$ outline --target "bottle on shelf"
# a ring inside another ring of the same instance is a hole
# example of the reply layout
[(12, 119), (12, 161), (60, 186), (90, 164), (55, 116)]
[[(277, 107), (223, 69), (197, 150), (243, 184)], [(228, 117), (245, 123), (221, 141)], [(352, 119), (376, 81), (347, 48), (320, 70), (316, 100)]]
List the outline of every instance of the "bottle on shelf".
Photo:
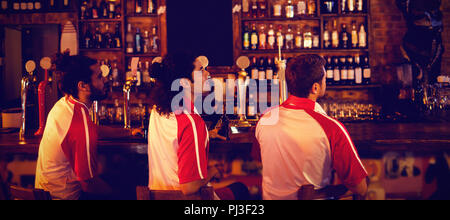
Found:
[(337, 9), (338, 5), (336, 1), (337, 0), (325, 0), (323, 3), (322, 7), (323, 7), (322, 13), (325, 14), (335, 14), (337, 13)]
[(103, 48), (115, 48), (114, 44), (114, 40), (111, 31), (110, 33), (109, 24), (106, 24), (105, 29), (106, 27), (105, 31), (104, 38)]
[(145, 61), (145, 68), (143, 70), (142, 74), (143, 82), (144, 84), (148, 84), (151, 83), (151, 79), (149, 70), (150, 64), (149, 66), (149, 61)]
[(316, 28), (313, 28), (312, 37), (312, 46), (315, 50), (316, 49), (320, 48), (320, 38), (319, 33), (320, 31), (318, 27), (314, 27)]
[(116, 6), (114, 1), (110, 0), (108, 3), (108, 17), (109, 19), (113, 19), (116, 18)]
[(364, 12), (364, 1), (362, 0), (357, 0), (356, 3), (356, 11), (360, 13)]
[(297, 3), (297, 16), (301, 17), (306, 15), (307, 13), (307, 9), (306, 0), (299, 0)]
[(327, 85), (332, 85), (333, 83), (334, 77), (333, 73), (334, 69), (333, 71), (332, 57), (327, 57), (326, 60), (327, 61), (326, 64), (325, 68), (326, 70), (326, 81)]
[(267, 7), (268, 9), (267, 1), (265, 0), (261, 1), (259, 1), (258, 4), (258, 17), (261, 18), (266, 18), (268, 15), (267, 10), (268, 12)]
[(313, 47), (313, 38), (312, 34), (311, 27), (307, 26), (305, 26), (305, 30), (303, 40), (304, 38), (303, 48), (306, 49), (312, 49)]
[(251, 0), (242, 0), (242, 14), (244, 18), (249, 18), (251, 17), (250, 12), (250, 5), (249, 1)]
[(27, 3), (27, 10), (29, 11), (33, 11), (35, 9), (34, 6), (34, 2), (31, 0), (26, 1)]
[(275, 49), (276, 42), (275, 31), (273, 25), (274, 24), (270, 24), (269, 26), (268, 35), (267, 49), (273, 50), (274, 49)]
[(276, 34), (277, 37), (276, 42), (277, 49), (279, 48), (283, 49), (284, 47), (284, 42), (283, 27), (284, 26), (280, 25), (278, 26), (278, 30)]
[(357, 85), (361, 85), (363, 81), (363, 76), (362, 69), (360, 61), (360, 56), (356, 56), (354, 57), (355, 61), (354, 67), (355, 71), (355, 84)]
[(339, 39), (339, 35), (337, 27), (337, 20), (335, 20), (337, 19), (333, 20), (333, 29), (331, 38), (332, 42), (332, 48), (336, 49), (339, 48), (340, 41)]
[(265, 80), (266, 78), (266, 67), (265, 58), (261, 57), (259, 61), (258, 72), (258, 79), (261, 80)]
[(340, 73), (341, 75), (340, 80), (340, 84), (343, 85), (347, 85), (348, 83), (348, 68), (347, 64), (346, 59), (345, 57), (340, 57)]
[(295, 14), (293, 2), (292, 4), (292, 0), (288, 0), (287, 3), (286, 7), (285, 5), (286, 18), (293, 18)]
[(136, 72), (136, 85), (137, 87), (141, 86), (142, 82), (142, 63), (140, 60), (138, 63), (138, 68)]
[(155, 0), (148, 0), (147, 7), (147, 14), (155, 14), (156, 9), (156, 5), (154, 1)]
[(274, 75), (274, 71), (272, 58), (268, 57), (270, 58), (267, 58), (266, 76), (267, 81), (268, 80), (272, 80)]
[(96, 26), (95, 30), (94, 39), (95, 39), (94, 42), (94, 48), (98, 49), (102, 48), (102, 43), (103, 41), (102, 34), (101, 34), (99, 26)]
[(108, 5), (105, 0), (101, 0), (100, 2), (99, 13), (100, 11), (99, 15), (101, 15), (98, 17), (105, 19), (109, 18), (109, 9)]
[(295, 48), (297, 49), (301, 49), (303, 45), (303, 36), (301, 30), (301, 26), (299, 25), (298, 24), (297, 29), (295, 37)]
[(40, 11), (42, 8), (42, 1), (40, 0), (35, 0), (34, 5), (36, 11)]
[(127, 31), (126, 38), (127, 47), (126, 52), (130, 54), (134, 53), (134, 39), (132, 31), (132, 27), (130, 23), (129, 23), (127, 27)]
[(135, 53), (142, 53), (142, 39), (141, 35), (140, 30), (139, 28), (136, 28), (135, 41)]
[(97, 19), (99, 18), (99, 14), (100, 12), (96, 1), (93, 1), (92, 4), (92, 6), (90, 10), (91, 11), (92, 19)]
[(348, 9), (347, 11), (348, 7), (347, 0), (341, 0), (341, 13), (344, 14), (348, 13)]
[(265, 29), (265, 25), (263, 24), (261, 25), (260, 26), (259, 37), (258, 42), (259, 40), (258, 49), (261, 50), (265, 50), (266, 48), (266, 43), (267, 35)]
[(327, 21), (324, 21), (324, 32), (323, 36), (324, 48), (327, 49), (331, 48), (332, 44), (331, 40), (330, 31), (328, 29), (328, 25)]
[(80, 8), (80, 19), (88, 19), (87, 14), (88, 8), (88, 4), (87, 0), (83, 0), (81, 3)]
[(341, 77), (340, 70), (339, 59), (338, 57), (334, 57), (333, 60), (333, 66), (334, 64), (333, 73), (333, 84), (335, 85), (339, 85), (340, 83), (340, 75)]
[(20, 10), (23, 11), (27, 10), (27, 2), (25, 0), (21, 0), (23, 1), (20, 1)]
[(316, 16), (317, 5), (316, 4), (316, 0), (309, 0), (308, 3), (308, 16)]
[(251, 78), (252, 79), (258, 79), (259, 73), (258, 65), (257, 61), (257, 57), (253, 57), (252, 60), (252, 64), (250, 68)]
[(83, 35), (83, 39), (82, 43), (83, 41), (82, 47), (88, 49), (93, 47), (92, 42), (93, 37), (91, 32), (90, 31), (89, 27), (85, 26), (84, 37)]
[(121, 30), (120, 25), (118, 22), (115, 26), (114, 43), (114, 48), (122, 48), (122, 42), (121, 40), (122, 38), (120, 30)]
[(143, 7), (142, 0), (135, 0), (135, 14), (141, 14), (143, 10), (142, 11)]
[(160, 42), (158, 34), (157, 27), (156, 25), (153, 25), (152, 30), (151, 38), (152, 52), (155, 53), (159, 52), (160, 48)]
[(354, 85), (355, 83), (355, 65), (353, 59), (352, 55), (351, 57), (350, 55), (347, 59), (348, 75), (348, 84), (350, 85)]
[(112, 85), (113, 87), (117, 87), (120, 86), (119, 77), (119, 71), (117, 61), (114, 61), (112, 66), (112, 70), (111, 74), (112, 78)]
[(362, 48), (366, 48), (367, 46), (367, 34), (365, 30), (364, 24), (361, 24), (360, 29), (358, 34), (359, 42), (359, 47)]
[(70, 0), (63, 0), (63, 3), (62, 8), (65, 9), (69, 9), (70, 7)]
[(8, 1), (6, 0), (1, 0), (1, 1), (0, 5), (1, 3), (0, 11), (3, 12), (8, 12), (10, 10), (10, 6)]
[(257, 0), (252, 0), (251, 9), (251, 14), (252, 18), (257, 18), (258, 16), (258, 5)]
[(272, 13), (273, 17), (281, 17), (282, 15), (282, 1), (280, 0), (275, 0), (273, 3), (273, 11)]
[(351, 38), (351, 47), (354, 48), (358, 48), (358, 37), (359, 39), (358, 32), (356, 26), (356, 21), (352, 21), (352, 25)]
[(363, 84), (367, 84), (365, 85), (371, 84), (371, 70), (369, 61), (369, 57), (368, 56), (364, 56), (364, 63), (362, 68), (363, 70)]
[(12, 5), (12, 9), (14, 12), (18, 12), (20, 9), (20, 1), (18, 0), (14, 0), (13, 4)]
[(245, 50), (249, 50), (250, 48), (250, 32), (248, 26), (249, 25), (244, 25), (243, 38), (243, 49)]
[(341, 42), (340, 43), (340, 48), (343, 49), (348, 49), (350, 46), (350, 41), (349, 43), (350, 39), (349, 34), (347, 31), (347, 27), (345, 23), (343, 25), (342, 23), (340, 38)]
[(146, 30), (145, 29), (143, 36), (143, 53), (147, 54), (148, 53), (151, 51), (151, 45), (149, 36), (149, 32)]
[(256, 24), (254, 24), (256, 23), (252, 24), (252, 31), (250, 37), (251, 50), (257, 50), (258, 48), (258, 33), (256, 28)]
[(292, 28), (289, 24), (288, 27), (287, 32), (285, 37), (286, 39), (285, 49), (288, 50), (293, 50), (294, 48), (294, 34), (292, 30)]

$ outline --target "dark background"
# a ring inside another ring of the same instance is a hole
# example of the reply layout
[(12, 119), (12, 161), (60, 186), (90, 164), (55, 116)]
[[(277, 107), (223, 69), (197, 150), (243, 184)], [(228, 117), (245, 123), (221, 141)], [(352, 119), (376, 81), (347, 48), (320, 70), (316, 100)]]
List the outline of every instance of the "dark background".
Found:
[(233, 66), (233, 44), (232, 21), (232, 1), (228, 0), (167, 0), (167, 18), (168, 52), (172, 53), (187, 52), (196, 55), (204, 55), (208, 57), (211, 66)]

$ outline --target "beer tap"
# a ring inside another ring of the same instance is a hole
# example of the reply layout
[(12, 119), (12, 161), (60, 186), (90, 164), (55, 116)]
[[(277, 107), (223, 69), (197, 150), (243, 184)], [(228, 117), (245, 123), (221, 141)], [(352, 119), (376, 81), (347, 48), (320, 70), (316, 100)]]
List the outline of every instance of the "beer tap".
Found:
[(238, 99), (239, 105), (238, 110), (239, 120), (238, 127), (249, 127), (251, 126), (247, 119), (245, 112), (246, 112), (246, 92), (248, 84), (248, 79), (247, 81), (248, 73), (244, 70), (249, 67), (250, 63), (250, 59), (246, 56), (242, 56), (237, 59), (236, 64), (236, 65), (242, 70), (238, 72)]
[(21, 123), (21, 127), (19, 133), (19, 141), (23, 142), (25, 140), (26, 124), (26, 110), (27, 98), (27, 94), (30, 84), (36, 80), (34, 76), (33, 75), (33, 71), (35, 70), (36, 66), (35, 62), (30, 60), (26, 63), (25, 67), (27, 72), (22, 78), (21, 83), (21, 106), (22, 110)]
[(279, 58), (275, 60), (275, 64), (277, 65), (278, 71), (277, 76), (278, 74), (279, 88), (280, 104), (287, 100), (288, 96), (287, 81), (286, 83), (285, 74), (286, 69), (287, 61), (282, 58), (281, 44), (279, 44), (278, 49)]
[(48, 71), (51, 67), (51, 59), (49, 57), (45, 57), (40, 60), (40, 65), (45, 71), (45, 77), (43, 81), (39, 84), (38, 88), (38, 92), (39, 112), (39, 129), (35, 132), (35, 136), (39, 136), (43, 134), (45, 126), (45, 122), (46, 118), (45, 113), (45, 105), (46, 101), (45, 99), (46, 93), (45, 93), (49, 82), (51, 82), (51, 78), (50, 80), (48, 76)]
[(131, 128), (131, 121), (130, 116), (131, 118), (130, 110), (130, 106), (129, 108), (130, 102), (130, 95), (131, 89), (133, 85), (136, 85), (137, 81), (135, 77), (127, 79), (123, 87), (124, 97), (124, 128), (128, 129)]

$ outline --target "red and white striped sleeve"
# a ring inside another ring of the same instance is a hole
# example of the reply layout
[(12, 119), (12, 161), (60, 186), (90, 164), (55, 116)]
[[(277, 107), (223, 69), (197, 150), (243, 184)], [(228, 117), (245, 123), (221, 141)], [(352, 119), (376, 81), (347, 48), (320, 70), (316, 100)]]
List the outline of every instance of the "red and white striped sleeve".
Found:
[(62, 149), (66, 157), (69, 161), (79, 181), (85, 181), (94, 178), (97, 174), (97, 161), (96, 157), (97, 133), (95, 125), (90, 120), (87, 109), (75, 103), (73, 117), (68, 132), (61, 144)]
[(209, 143), (208, 132), (205, 123), (198, 114), (181, 114), (176, 116), (177, 120), (178, 130), (177, 134), (179, 147), (177, 152), (178, 160), (178, 169), (179, 183), (182, 184), (207, 178), (207, 167)]
[(349, 134), (343, 124), (332, 118), (322, 114), (309, 110), (305, 111), (314, 118), (321, 126), (324, 130), (330, 144), (332, 167), (336, 172), (340, 181), (346, 185), (354, 186), (360, 183), (363, 179), (367, 177), (368, 175), (360, 159), (353, 142), (351, 139)]

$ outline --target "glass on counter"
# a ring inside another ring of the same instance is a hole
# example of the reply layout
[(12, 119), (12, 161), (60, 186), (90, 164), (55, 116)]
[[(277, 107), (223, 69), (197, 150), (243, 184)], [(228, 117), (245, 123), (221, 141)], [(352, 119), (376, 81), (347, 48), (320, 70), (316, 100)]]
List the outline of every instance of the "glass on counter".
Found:
[(347, 101), (325, 100), (320, 103), (322, 107), (327, 114), (327, 115), (336, 119), (343, 122), (371, 121), (375, 121), (380, 119), (381, 110), (381, 106), (366, 102), (352, 101)]

